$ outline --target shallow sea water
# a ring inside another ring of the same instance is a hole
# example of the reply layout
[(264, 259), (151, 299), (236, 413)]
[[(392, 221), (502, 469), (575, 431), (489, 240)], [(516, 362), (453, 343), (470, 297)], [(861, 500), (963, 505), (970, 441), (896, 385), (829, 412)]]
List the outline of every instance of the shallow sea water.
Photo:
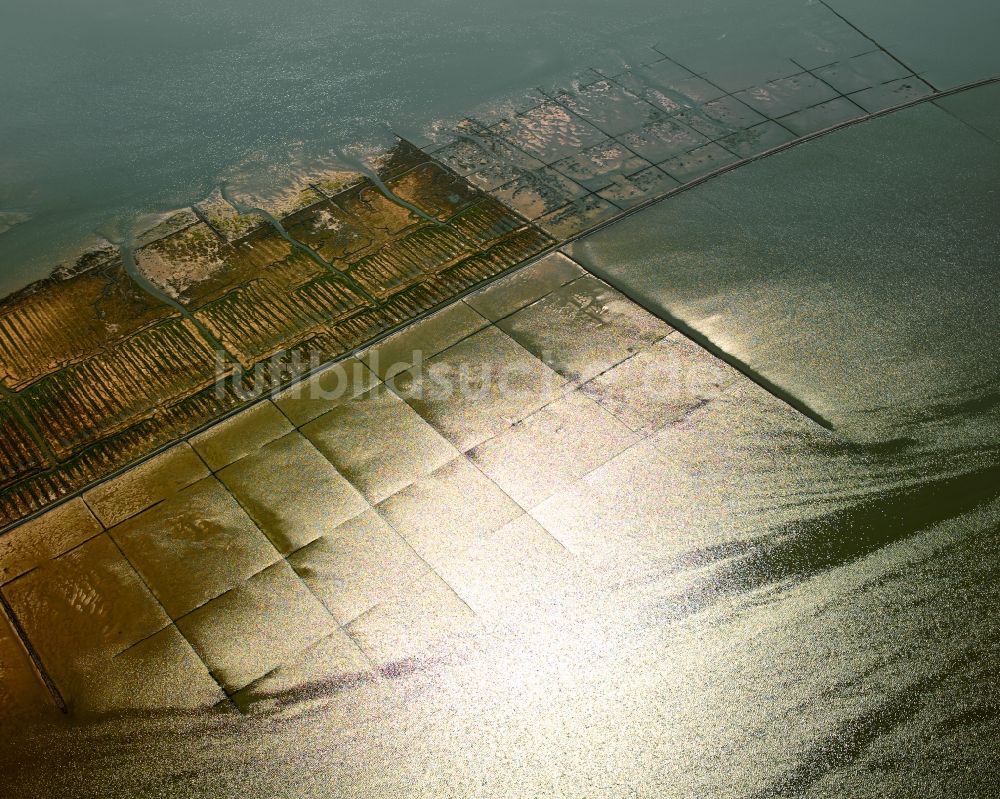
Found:
[[(228, 0), (208, 6), (184, 1), (161, 4), (100, 0), (85, 6), (61, 0), (5, 7), (0, 32), (0, 107), (0, 292), (6, 293), (43, 276), (97, 234), (119, 242), (142, 215), (169, 211), (206, 197), (217, 185), (273, 185), (318, 162), (348, 162), (384, 145), (393, 131), (420, 140), (441, 124), (474, 112), (497, 113), (522, 104), (534, 87), (559, 87), (592, 68), (616, 72), (647, 59), (653, 45), (732, 91), (759, 83), (792, 56), (816, 66), (849, 35), (832, 10), (813, 0), (770, 0), (749, 7), (735, 0), (657, 2), (510, 2), (489, 5), (440, 0), (420, 4), (298, 1), (277, 5), (256, 0)], [(997, 8), (986, 0), (962, 0), (944, 12), (927, 3), (833, 4), (841, 13), (856, 14), (869, 35), (893, 47), (935, 86), (946, 87), (990, 76), (999, 68), (992, 46), (975, 46), (997, 23)]]
[(889, 441), (948, 420), (971, 418), (970, 429), (991, 414), (1000, 381), (1000, 369), (992, 356), (1000, 333), (996, 304), (997, 180), (1000, 175), (1000, 89), (995, 85), (975, 89), (863, 123), (725, 174), (570, 246), (571, 255), (665, 318), (679, 321), (828, 419), (840, 434), (856, 440)]

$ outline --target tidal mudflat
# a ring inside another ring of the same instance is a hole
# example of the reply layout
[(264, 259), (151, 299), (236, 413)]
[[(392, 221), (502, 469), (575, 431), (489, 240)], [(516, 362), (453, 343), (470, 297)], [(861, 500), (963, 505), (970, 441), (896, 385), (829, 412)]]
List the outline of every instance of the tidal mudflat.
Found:
[(332, 359), (346, 355), (510, 268), (637, 206), (804, 137), (936, 94), (935, 89), (890, 52), (833, 16), (810, 54), (799, 52), (769, 65), (766, 81), (734, 90), (730, 78), (707, 79), (653, 48), (644, 63), (617, 73), (594, 71), (589, 82), (538, 95), (515, 113), (495, 119), (471, 118), (438, 130), (423, 151), (402, 139), (362, 173), (328, 169), (271, 192), (214, 192), (205, 200), (159, 221), (120, 248), (106, 243), (71, 265), (5, 299), (0, 310), (0, 416), (7, 434), (0, 452), (0, 524), (9, 524), (85, 487)]
[[(991, 795), (997, 784), (988, 763), (995, 746), (996, 465), (950, 479), (905, 445), (859, 446), (804, 416), (558, 253), (459, 302), (465, 326), (455, 337), (456, 305), (397, 335), (430, 354), (422, 372), (403, 370), (383, 382), (371, 370), (339, 401), (281, 395), (4, 535), (2, 596), (21, 633), (4, 624), (5, 784), (12, 797), (46, 791), (77, 796), (142, 795), (166, 789), (185, 796), (469, 795), (606, 795), (827, 796)], [(545, 374), (515, 394), (420, 398), (413, 385), (486, 363), (491, 374)]]
[(546, 233), (402, 140), (383, 157), (372, 179), (358, 174), (325, 175), (270, 210), (239, 212), (219, 195), (165, 220), (125, 251), (109, 246), (89, 254), (71, 268), (5, 299), (0, 317), (0, 367), (5, 391), (0, 408), (6, 432), (1, 450), (0, 520), (6, 525), (190, 433), (209, 422), (370, 341), (534, 255), (554, 242)]
[(229, 184), (10, 297), (0, 309), (3, 446), (0, 505), (12, 525), (0, 535), (0, 782), (6, 795), (365, 796), (995, 796), (998, 462), (995, 284), (997, 146), (996, 87), (968, 56), (941, 65), (941, 46), (918, 46), (929, 16), (913, 12), (903, 34), (851, 22), (824, 3), (780, 3), (788, 23), (750, 49), (725, 45), (650, 48), (627, 63), (595, 64), (587, 78), (529, 93), (521, 104), (438, 125), (415, 145), (405, 140), (355, 168), (319, 168), (261, 192)]

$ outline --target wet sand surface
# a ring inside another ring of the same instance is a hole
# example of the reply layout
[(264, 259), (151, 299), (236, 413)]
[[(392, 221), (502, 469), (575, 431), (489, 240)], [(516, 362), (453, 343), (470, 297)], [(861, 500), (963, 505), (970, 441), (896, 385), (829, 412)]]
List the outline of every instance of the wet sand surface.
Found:
[[(884, 441), (938, 424), (955, 424), (964, 411), (971, 428), (982, 423), (1000, 383), (1000, 371), (993, 355), (1000, 332), (995, 296), (998, 240), (996, 184), (1000, 173), (1000, 87), (986, 86), (914, 107), (842, 131), (731, 172), (572, 245), (569, 251), (589, 268), (666, 317), (676, 319), (821, 413), (847, 438)], [(997, 431), (989, 426), (978, 431), (991, 439)]]
[[(934, 460), (899, 446), (861, 444), (818, 426), (558, 254), (472, 297), (461, 308), (490, 314), (450, 342), (436, 317), (405, 333), (408, 347), (427, 347), (426, 372), (402, 371), (382, 385), (374, 373), (351, 368), (355, 398), (328, 404), (287, 395), (245, 417), (27, 525), (8, 538), (2, 592), (71, 713), (60, 715), (8, 631), (3, 678), (10, 702), (7, 794), (94, 796), (344, 795), (990, 796), (995, 789), (995, 689), (998, 473), (993, 455)], [(420, 398), (414, 385), (486, 363), (492, 373), (538, 376), (516, 393)]]

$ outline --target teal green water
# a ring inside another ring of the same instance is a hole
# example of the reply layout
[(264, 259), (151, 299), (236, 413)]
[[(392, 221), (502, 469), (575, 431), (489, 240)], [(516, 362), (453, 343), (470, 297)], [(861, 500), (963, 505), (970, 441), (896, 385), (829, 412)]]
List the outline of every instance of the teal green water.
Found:
[[(197, 200), (222, 181), (267, 180), (335, 151), (378, 146), (392, 130), (420, 139), (435, 123), (485, 108), (495, 110), (518, 104), (532, 87), (563, 85), (590, 66), (613, 71), (644, 60), (654, 44), (731, 90), (766, 80), (789, 56), (821, 64), (848, 34), (830, 9), (812, 0), (769, 0), (751, 5), (735, 0), (524, 2), (487, 4), (440, 0), (422, 3), (297, 0), (279, 4), (250, 0), (204, 3), (43, 0), (37, 3), (4, 6), (0, 35), (0, 293), (45, 275), (94, 231), (117, 240), (139, 214), (168, 210)], [(832, 5), (859, 18), (873, 37), (895, 47), (934, 83), (944, 86), (981, 78), (1000, 70), (1000, 61), (986, 41), (998, 23), (998, 8), (987, 0), (960, 0), (944, 9), (933, 3), (893, 1), (873, 5), (847, 0)]]

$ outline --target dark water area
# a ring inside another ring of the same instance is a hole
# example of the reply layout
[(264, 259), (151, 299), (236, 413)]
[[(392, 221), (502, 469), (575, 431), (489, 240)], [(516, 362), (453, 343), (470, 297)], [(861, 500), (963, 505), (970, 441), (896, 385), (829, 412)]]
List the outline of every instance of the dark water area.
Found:
[(97, 235), (119, 242), (137, 219), (198, 201), (220, 184), (273, 185), (319, 161), (345, 162), (383, 145), (394, 131), (421, 141), (442, 122), (477, 112), (496, 113), (520, 105), (532, 88), (561, 86), (595, 68), (613, 73), (647, 58), (653, 44), (731, 91), (761, 82), (790, 56), (821, 64), (823, 51), (844, 38), (845, 25), (833, 12), (855, 14), (874, 38), (899, 49), (912, 66), (940, 88), (990, 76), (999, 68), (988, 43), (976, 47), (998, 24), (996, 5), (982, 0), (963, 0), (945, 12), (930, 2), (842, 3), (834, 10), (812, 0), (770, 0), (749, 7), (733, 0), (659, 2), (511, 2), (489, 5), (437, 0), (423, 4), (296, 1), (277, 5), (256, 0), (229, 0), (209, 6), (182, 1), (165, 5), (104, 0), (84, 6), (60, 0), (4, 7), (0, 34), (0, 230), (0, 292), (7, 293), (45, 275)]

